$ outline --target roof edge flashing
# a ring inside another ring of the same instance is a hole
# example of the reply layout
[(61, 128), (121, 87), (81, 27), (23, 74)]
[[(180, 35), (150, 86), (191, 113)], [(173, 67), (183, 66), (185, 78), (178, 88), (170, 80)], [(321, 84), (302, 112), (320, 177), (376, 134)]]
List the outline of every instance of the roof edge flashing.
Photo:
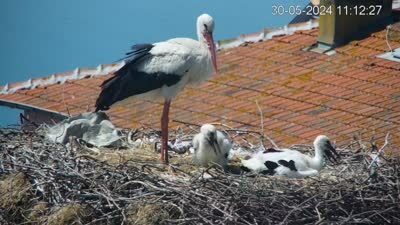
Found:
[(0, 99), (0, 106), (6, 106), (4, 107), (14, 108), (22, 110), (35, 110), (45, 112), (55, 116), (61, 119), (69, 118), (70, 117), (66, 114), (59, 112), (46, 109), (40, 107), (36, 107), (28, 104), (20, 103), (17, 102), (4, 100)]

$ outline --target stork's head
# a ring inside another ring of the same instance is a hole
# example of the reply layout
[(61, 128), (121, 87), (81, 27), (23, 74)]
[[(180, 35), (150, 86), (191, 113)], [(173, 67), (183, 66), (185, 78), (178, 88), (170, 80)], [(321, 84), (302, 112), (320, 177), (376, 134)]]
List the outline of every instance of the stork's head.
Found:
[(217, 72), (216, 51), (213, 38), (214, 25), (214, 21), (212, 17), (207, 14), (203, 14), (198, 17), (197, 22), (197, 31), (199, 40), (206, 43), (210, 52), (211, 57), (215, 72)]
[(318, 135), (314, 141), (314, 146), (320, 155), (325, 156), (328, 160), (336, 162), (339, 155), (336, 150), (332, 145), (328, 137), (324, 135)]
[(206, 124), (202, 125), (202, 126), (200, 130), (203, 135), (208, 139), (211, 140), (211, 139), (215, 139), (216, 137), (216, 130), (215, 126), (214, 126), (210, 124)]
[(221, 152), (219, 145), (217, 141), (217, 132), (216, 127), (210, 124), (203, 124), (200, 130), (209, 144), (213, 149), (216, 154), (220, 154)]

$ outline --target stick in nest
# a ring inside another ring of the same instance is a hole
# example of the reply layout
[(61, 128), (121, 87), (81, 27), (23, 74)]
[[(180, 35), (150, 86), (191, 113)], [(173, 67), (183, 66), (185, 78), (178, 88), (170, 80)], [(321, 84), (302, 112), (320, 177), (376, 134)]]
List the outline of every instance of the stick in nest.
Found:
[(267, 138), (270, 143), (275, 147), (273, 148), (279, 149), (279, 148), (275, 142), (270, 137), (264, 133), (264, 125), (263, 112), (257, 100), (255, 102), (259, 112), (260, 116), (260, 121), (261, 137), (261, 141), (264, 148), (265, 148), (263, 144), (263, 139), (266, 138)]
[(385, 137), (385, 142), (383, 146), (379, 149), (377, 154), (370, 164), (368, 168), (369, 169), (373, 166), (382, 154), (384, 154), (384, 150), (389, 143), (388, 139), (389, 139), (390, 134), (388, 132)]

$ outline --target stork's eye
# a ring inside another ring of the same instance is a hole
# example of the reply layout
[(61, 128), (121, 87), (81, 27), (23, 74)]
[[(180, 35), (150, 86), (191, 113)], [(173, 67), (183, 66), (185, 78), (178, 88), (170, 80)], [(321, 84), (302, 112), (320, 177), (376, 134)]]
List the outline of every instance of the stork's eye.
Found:
[(208, 29), (208, 27), (205, 23), (204, 26), (207, 31)]

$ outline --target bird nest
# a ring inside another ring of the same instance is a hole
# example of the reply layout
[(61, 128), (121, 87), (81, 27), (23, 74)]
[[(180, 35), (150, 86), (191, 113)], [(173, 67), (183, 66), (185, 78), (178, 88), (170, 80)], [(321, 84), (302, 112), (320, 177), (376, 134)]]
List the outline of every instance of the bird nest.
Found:
[[(78, 152), (77, 148), (72, 145), (67, 147), (47, 141), (39, 131), (27, 132), (11, 129), (1, 129), (0, 137), (0, 224), (198, 224), (307, 224), (358, 223), (369, 224), (400, 223), (399, 161), (395, 159), (382, 159), (372, 173), (368, 166), (370, 162), (368, 148), (358, 140), (338, 148), (341, 158), (340, 163), (327, 165), (318, 176), (304, 179), (290, 179), (252, 174), (237, 174), (231, 173), (233, 166), (227, 172), (217, 167), (199, 168), (190, 165), (190, 156), (173, 155), (171, 162), (174, 166), (168, 167), (158, 163), (158, 156), (148, 145), (140, 146), (135, 149), (122, 149), (98, 155)], [(312, 149), (307, 146), (296, 146), (300, 149)], [(140, 159), (141, 153), (148, 155)]]

